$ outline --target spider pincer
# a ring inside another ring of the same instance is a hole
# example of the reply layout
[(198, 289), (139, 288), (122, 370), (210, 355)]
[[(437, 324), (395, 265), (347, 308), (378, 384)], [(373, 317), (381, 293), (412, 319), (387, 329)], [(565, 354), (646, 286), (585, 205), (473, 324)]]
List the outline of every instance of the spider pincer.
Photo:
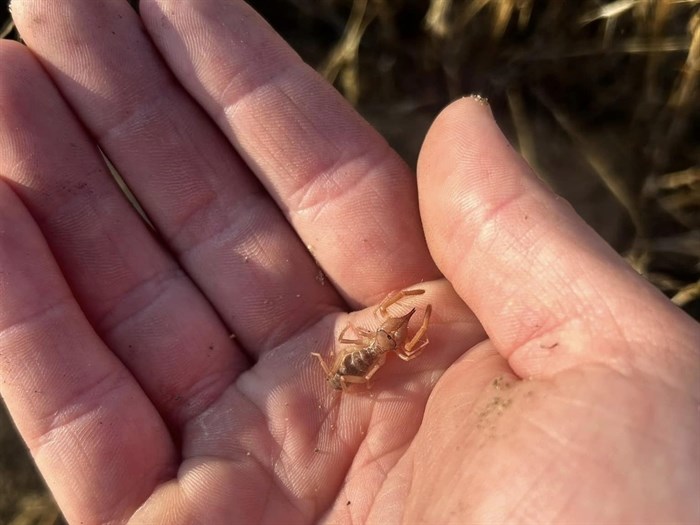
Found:
[[(426, 305), (421, 325), (412, 338), (408, 340), (408, 324), (416, 309), (412, 308), (408, 313), (400, 317), (392, 317), (388, 315), (388, 308), (405, 297), (424, 294), (425, 290), (420, 289), (404, 290), (390, 294), (379, 306), (376, 311), (382, 317), (386, 318), (376, 331), (371, 331), (348, 324), (340, 334), (338, 340), (344, 347), (338, 351), (330, 367), (317, 352), (310, 354), (318, 359), (321, 366), (331, 387), (338, 390), (346, 390), (351, 383), (366, 383), (368, 388), (371, 377), (384, 365), (387, 353), (392, 351), (404, 361), (409, 361), (419, 356), (428, 343), (428, 339), (422, 339), (428, 328), (431, 312), (431, 305)], [(345, 338), (345, 333), (352, 327), (357, 335), (356, 339)]]

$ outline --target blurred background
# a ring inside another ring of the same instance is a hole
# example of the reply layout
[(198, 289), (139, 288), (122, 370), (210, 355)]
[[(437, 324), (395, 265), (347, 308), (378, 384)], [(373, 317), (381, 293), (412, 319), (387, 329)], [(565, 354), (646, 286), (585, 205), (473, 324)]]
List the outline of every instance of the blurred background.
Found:
[[(488, 98), (498, 121), (511, 141), (545, 182), (566, 199), (640, 273), (698, 320), (700, 316), (700, 103), (698, 88), (700, 72), (700, 0), (255, 0), (250, 2), (309, 64), (313, 65), (378, 129), (413, 168), (429, 123), (447, 103), (463, 95), (477, 93)], [(47, 525), (63, 522), (3, 407), (0, 403), (0, 525)], [(9, 16), (6, 0), (0, 0), (0, 36), (20, 40)]]

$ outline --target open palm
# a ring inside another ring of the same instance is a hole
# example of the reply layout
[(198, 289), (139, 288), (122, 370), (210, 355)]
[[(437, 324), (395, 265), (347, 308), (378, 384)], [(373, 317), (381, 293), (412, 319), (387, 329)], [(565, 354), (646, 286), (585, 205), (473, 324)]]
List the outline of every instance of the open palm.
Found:
[[(484, 102), (467, 98), (446, 109), (434, 125), (421, 154), (418, 182), (392, 150), (246, 4), (225, 0), (141, 0), (141, 20), (123, 0), (14, 0), (15, 22), (32, 51), (5, 41), (0, 47), (0, 388), (11, 413), (66, 516), (73, 522), (196, 523), (420, 522), (589, 521), (700, 519), (694, 496), (700, 487), (698, 327), (633, 273), (564, 203), (542, 186), (501, 137)], [(373, 379), (373, 389), (343, 393), (330, 389), (312, 351), (329, 357), (337, 350), (336, 337), (349, 322), (371, 330), (379, 325), (372, 308), (390, 291), (410, 287), (427, 290), (392, 307), (396, 314), (433, 305), (429, 345), (419, 359), (406, 363), (392, 356)], [(112, 180), (94, 141), (126, 180), (149, 220), (142, 220)]]

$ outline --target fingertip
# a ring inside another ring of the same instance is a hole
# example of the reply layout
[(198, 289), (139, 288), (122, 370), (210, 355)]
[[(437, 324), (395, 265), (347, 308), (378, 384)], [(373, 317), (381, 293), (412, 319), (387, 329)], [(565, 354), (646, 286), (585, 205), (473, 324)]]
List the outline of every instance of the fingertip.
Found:
[(521, 163), (519, 156), (514, 152), (510, 144), (497, 125), (487, 99), (478, 95), (472, 95), (458, 99), (443, 109), (429, 129), (418, 159), (418, 179), (421, 190), (429, 196), (436, 196), (433, 190), (442, 190), (442, 183), (459, 168), (463, 185), (477, 180), (482, 174), (494, 174), (494, 168), (514, 163)]
[(427, 240), (433, 257), (443, 273), (447, 274), (452, 271), (451, 265), (459, 261), (452, 256), (453, 252), (444, 252), (451, 240), (458, 238), (463, 242), (468, 240), (478, 232), (478, 226), (491, 209), (497, 209), (523, 192), (523, 185), (533, 181), (528, 167), (513, 149), (495, 121), (488, 102), (481, 96), (462, 97), (448, 106), (438, 115), (428, 133), (419, 157), (418, 168), (419, 203)]
[[(438, 115), (429, 129), (418, 159), (418, 178), (427, 173), (432, 178), (437, 175), (424, 169), (430, 167), (444, 155), (445, 138), (453, 135), (454, 131), (459, 130), (460, 148), (469, 147), (478, 147), (478, 141), (474, 141), (485, 127), (495, 125), (492, 112), (487, 99), (478, 95), (471, 95), (459, 99), (446, 106)], [(455, 145), (455, 141), (450, 141), (449, 147)]]
[(26, 46), (16, 41), (8, 39), (0, 39), (0, 58), (2, 59), (0, 62), (0, 67), (5, 67), (12, 58), (15, 53), (20, 53), (24, 50), (26, 50)]
[[(43, 67), (31, 51), (25, 46), (16, 42), (1, 41), (0, 46), (0, 153), (0, 177), (11, 185), (22, 181), (25, 175), (32, 172), (30, 159), (37, 154), (46, 154), (41, 151), (43, 130), (52, 126), (61, 126), (57, 117), (65, 107), (65, 103), (58, 93)], [(59, 136), (65, 136), (64, 128)], [(54, 147), (59, 150), (59, 144)]]
[(45, 88), (45, 84), (40, 81), (46, 78), (44, 70), (32, 52), (24, 45), (14, 41), (6, 40), (0, 40), (0, 88), (0, 113), (4, 121), (8, 119), (17, 112), (18, 104)]
[(20, 43), (12, 40), (0, 39), (0, 78), (2, 78), (2, 82), (0, 82), (0, 93), (4, 93), (9, 87), (13, 87), (18, 84), (19, 76), (24, 76), (27, 69), (30, 68), (35, 60), (27, 47)]

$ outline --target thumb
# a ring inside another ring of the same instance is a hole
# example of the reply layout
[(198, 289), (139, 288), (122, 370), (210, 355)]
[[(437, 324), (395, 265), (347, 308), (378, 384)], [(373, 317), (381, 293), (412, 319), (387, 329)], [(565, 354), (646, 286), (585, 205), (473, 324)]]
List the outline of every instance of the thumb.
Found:
[(546, 375), (584, 363), (604, 363), (625, 368), (633, 361), (652, 370), (658, 363), (658, 351), (675, 352), (680, 348), (688, 348), (699, 338), (699, 326), (632, 270), (562, 199), (549, 190), (510, 146), (498, 128), (487, 105), (478, 98), (465, 98), (450, 105), (437, 117), (423, 145), (418, 164), (418, 180), (421, 214), (430, 251), (442, 272), (480, 320), (496, 347), (520, 377)]

